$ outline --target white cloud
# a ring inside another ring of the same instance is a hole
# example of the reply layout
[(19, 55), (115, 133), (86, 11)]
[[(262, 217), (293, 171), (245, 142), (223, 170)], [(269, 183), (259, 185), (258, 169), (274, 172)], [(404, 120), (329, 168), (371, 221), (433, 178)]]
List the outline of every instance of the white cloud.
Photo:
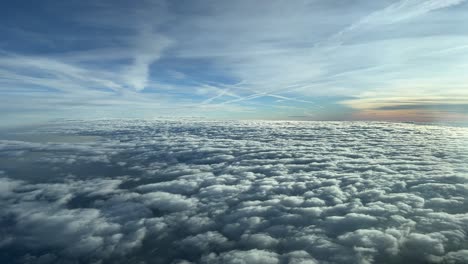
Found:
[(147, 29), (142, 31), (137, 37), (137, 42), (135, 49), (135, 54), (133, 57), (133, 62), (131, 66), (129, 66), (125, 73), (124, 80), (128, 85), (138, 91), (142, 90), (149, 84), (150, 72), (150, 65), (161, 58), (163, 51), (171, 45), (171, 40), (163, 36), (159, 36), (151, 31), (151, 29)]
[(467, 0), (399, 0), (383, 9), (373, 12), (345, 29), (337, 34), (332, 39), (342, 38), (348, 34), (364, 29), (367, 27), (376, 27), (384, 25), (397, 23), (417, 17), (436, 10), (458, 5), (466, 1)]
[[(467, 197), (468, 183), (463, 174), (468, 168), (466, 143), (468, 137), (467, 128), (360, 122), (255, 122), (153, 121), (97, 120), (92, 122), (70, 121), (36, 129), (33, 134), (56, 133), (72, 136), (91, 135), (99, 136), (95, 141), (80, 143), (73, 142), (37, 143), (6, 140), (0, 141), (0, 164), (2, 171), (0, 182), (0, 249), (15, 252), (8, 260), (24, 262), (67, 261), (123, 263), (129, 259), (135, 262), (185, 263), (386, 263), (405, 262), (466, 263), (468, 216)], [(231, 158), (218, 158), (227, 154)]]

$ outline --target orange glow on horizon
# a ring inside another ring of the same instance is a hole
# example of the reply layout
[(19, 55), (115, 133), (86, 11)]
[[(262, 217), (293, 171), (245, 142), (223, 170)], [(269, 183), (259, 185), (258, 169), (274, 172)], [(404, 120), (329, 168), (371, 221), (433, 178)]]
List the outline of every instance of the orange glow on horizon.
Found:
[(468, 121), (468, 114), (464, 114), (451, 112), (434, 111), (414, 110), (367, 110), (362, 110), (351, 115), (353, 120), (364, 120), (387, 121), (414, 122), (464, 122)]

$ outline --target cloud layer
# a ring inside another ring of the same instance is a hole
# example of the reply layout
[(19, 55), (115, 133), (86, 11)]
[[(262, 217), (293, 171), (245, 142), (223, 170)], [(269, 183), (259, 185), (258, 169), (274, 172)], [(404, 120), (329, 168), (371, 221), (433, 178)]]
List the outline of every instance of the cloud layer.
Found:
[[(349, 122), (234, 122), (101, 120), (90, 122), (71, 121), (38, 129), (28, 136), (29, 141), (0, 140), (0, 260), (5, 263), (326, 263), (465, 263), (468, 259), (468, 180), (466, 176), (468, 171), (468, 130), (463, 128), (383, 123)], [(55, 142), (42, 136), (52, 133), (61, 138)], [(73, 143), (86, 138), (89, 142)]]

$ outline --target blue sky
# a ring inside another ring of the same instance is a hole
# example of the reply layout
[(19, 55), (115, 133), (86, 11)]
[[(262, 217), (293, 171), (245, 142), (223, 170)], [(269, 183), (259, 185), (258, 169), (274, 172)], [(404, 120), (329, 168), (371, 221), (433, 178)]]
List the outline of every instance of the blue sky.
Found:
[(56, 118), (159, 117), (189, 117), (244, 119), (353, 120), (360, 119), (414, 121), (464, 121), (468, 119), (468, 26), (468, 0), (420, 0), (382, 1), (360, 0), (245, 1), (185, 0), (163, 1), (7, 1), (0, 5), (0, 106), (2, 125), (43, 121)]

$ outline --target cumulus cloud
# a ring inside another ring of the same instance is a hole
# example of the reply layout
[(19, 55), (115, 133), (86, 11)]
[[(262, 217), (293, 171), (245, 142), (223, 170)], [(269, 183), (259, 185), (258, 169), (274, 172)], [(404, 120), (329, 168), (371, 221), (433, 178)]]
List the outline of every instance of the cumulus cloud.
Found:
[(7, 263), (318, 263), (465, 263), (468, 259), (468, 211), (467, 148), (468, 130), (463, 128), (382, 123), (350, 122), (264, 122), (114, 121), (103, 120), (90, 122), (71, 121), (37, 129), (34, 133), (52, 133), (76, 137), (93, 135), (97, 140), (90, 142), (33, 142), (0, 140), (0, 261)]

